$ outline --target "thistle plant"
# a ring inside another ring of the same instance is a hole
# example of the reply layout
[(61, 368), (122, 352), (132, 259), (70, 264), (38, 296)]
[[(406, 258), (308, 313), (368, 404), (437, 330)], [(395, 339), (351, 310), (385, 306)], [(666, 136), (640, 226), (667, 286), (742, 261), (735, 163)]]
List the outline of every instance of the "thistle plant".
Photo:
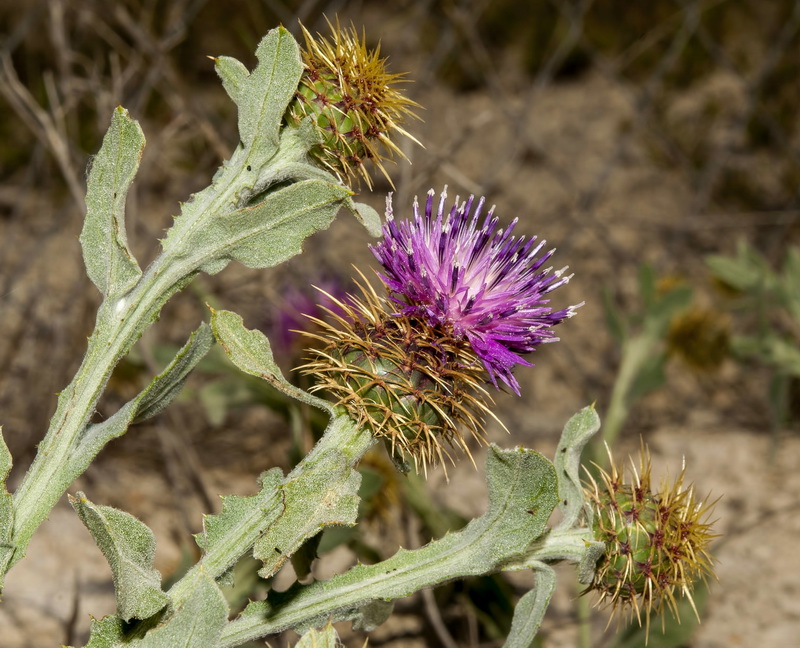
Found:
[[(597, 489), (587, 496), (580, 481), (580, 452), (601, 424), (592, 406), (583, 409), (566, 424), (553, 462), (532, 449), (488, 447), (486, 465), (489, 509), (457, 532), (368, 566), (360, 564), (326, 581), (296, 583), (286, 592), (273, 591), (233, 615), (223, 593), (240, 558), (250, 556), (260, 563), (259, 575), (267, 580), (326, 528), (357, 524), (361, 459), (382, 438), (399, 464), (408, 455), (422, 469), (469, 448), (466, 433), (484, 442), (494, 389), (522, 392), (513, 370), (531, 364), (526, 355), (556, 338), (552, 329), (576, 313), (578, 305), (554, 309), (548, 300), (571, 276), (546, 266), (554, 253), (535, 238), (516, 237), (517, 220), (502, 228), (492, 209), (484, 212), (484, 199), (455, 200), (448, 212), (445, 191), (435, 209), (432, 190), (422, 210), (416, 202), (408, 219), (395, 219), (390, 197), (384, 226), (373, 209), (354, 201), (349, 183), (356, 174), (369, 183), (366, 161), (378, 162), (398, 150), (391, 140), (415, 104), (400, 94), (377, 51), (369, 52), (355, 34), (340, 31), (337, 26), (332, 40), (306, 38), (305, 53), (282, 27), (269, 32), (257, 48), (258, 65), (251, 71), (233, 58), (215, 58), (216, 69), (239, 112), (240, 143), (209, 185), (186, 202), (162, 243), (162, 252), (144, 272), (126, 244), (124, 201), (144, 148), (143, 132), (123, 108), (118, 108), (88, 175), (86, 221), (80, 238), (88, 275), (104, 296), (85, 357), (72, 382), (60, 394), (56, 411), (36, 457), (13, 496), (4, 489), (12, 458), (0, 442), (0, 576), (24, 557), (28, 541), (52, 508), (107, 443), (125, 433), (133, 422), (155, 416), (177, 396), (185, 379), (216, 341), (240, 371), (263, 380), (285, 396), (322, 411), (329, 423), (318, 442), (285, 476), (279, 468), (266, 469), (253, 496), (223, 496), (221, 511), (205, 516), (195, 540), (202, 553), (199, 561), (167, 590), (152, 563), (156, 543), (152, 530), (128, 513), (96, 503), (80, 491), (68, 498), (110, 564), (117, 600), (117, 614), (94, 622), (87, 648), (232, 647), (291, 628), (305, 634), (298, 646), (336, 645), (331, 622), (348, 620), (368, 632), (389, 617), (393, 600), (457, 578), (517, 570), (534, 570), (537, 585), (519, 599), (505, 646), (531, 646), (557, 583), (551, 564), (564, 561), (576, 564), (580, 581), (616, 601), (651, 592), (644, 609), (655, 612), (673, 594), (659, 575), (669, 573), (670, 587), (687, 591), (694, 576), (710, 573), (708, 524), (695, 521), (699, 502), (674, 486), (661, 501), (617, 488), (610, 500)], [(325, 400), (284, 379), (264, 332), (246, 329), (239, 314), (214, 308), (168, 365), (142, 392), (101, 423), (91, 419), (112, 370), (159, 314), (164, 303), (201, 273), (219, 273), (233, 260), (252, 268), (271, 268), (299, 252), (306, 236), (329, 225), (342, 207), (354, 214), (379, 241), (373, 247), (383, 289), (372, 288), (362, 274), (360, 297), (329, 297), (328, 318), (317, 318), (316, 346), (303, 369)], [(637, 525), (648, 533), (667, 532), (656, 502), (690, 523), (691, 542), (665, 556), (643, 531), (623, 531), (638, 542), (632, 557), (620, 558), (622, 511), (639, 502), (657, 512)], [(656, 586), (641, 565), (658, 561)], [(556, 508), (561, 520), (547, 526)], [(604, 483), (616, 485), (615, 471)]]

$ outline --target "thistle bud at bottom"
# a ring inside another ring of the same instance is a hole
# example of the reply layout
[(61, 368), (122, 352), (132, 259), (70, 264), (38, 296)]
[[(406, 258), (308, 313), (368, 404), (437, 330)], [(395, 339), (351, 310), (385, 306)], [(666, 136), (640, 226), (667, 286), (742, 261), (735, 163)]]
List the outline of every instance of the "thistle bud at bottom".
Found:
[(450, 456), (446, 446), (461, 448), (471, 458), (462, 430), (466, 427), (479, 441), (484, 441), (484, 417), (493, 416), (488, 406), (494, 402), (482, 386), (486, 381), (486, 371), (466, 341), (448, 334), (444, 327), (432, 326), (419, 318), (393, 314), (386, 300), (379, 297), (372, 289), (360, 286), (364, 299), (351, 298), (348, 303), (333, 299), (341, 315), (329, 310), (330, 322), (314, 319), (322, 332), (305, 334), (322, 343), (321, 348), (310, 349), (312, 360), (299, 368), (303, 374), (313, 376), (317, 382), (312, 391), (326, 390), (360, 424), (369, 426), (374, 436), (386, 439), (394, 456), (410, 455), (424, 470)]
[(625, 480), (625, 470), (615, 465), (612, 458), (609, 472), (600, 469), (600, 484), (592, 478), (586, 489), (587, 500), (591, 502), (593, 511), (592, 529), (595, 539), (606, 544), (606, 551), (598, 562), (593, 581), (585, 591), (598, 591), (601, 603), (608, 603), (612, 608), (612, 617), (617, 612), (634, 614), (641, 625), (641, 612), (645, 614), (648, 633), (651, 615), (657, 615), (669, 610), (679, 621), (676, 592), (686, 597), (697, 615), (691, 593), (694, 582), (714, 575), (708, 545), (714, 536), (708, 517), (714, 504), (696, 498), (693, 487), (683, 487), (684, 471), (672, 482), (665, 481), (657, 493), (651, 487), (651, 460), (648, 450), (642, 446), (638, 472), (631, 463), (633, 477), (629, 484)]

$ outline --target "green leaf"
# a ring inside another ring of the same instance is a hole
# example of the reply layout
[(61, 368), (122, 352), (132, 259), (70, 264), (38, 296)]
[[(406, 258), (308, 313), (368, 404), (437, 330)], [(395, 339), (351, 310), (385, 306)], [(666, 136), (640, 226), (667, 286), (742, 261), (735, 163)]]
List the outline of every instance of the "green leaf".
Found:
[(590, 439), (600, 428), (600, 420), (593, 406), (587, 406), (576, 414), (568, 421), (563, 430), (556, 453), (554, 464), (558, 478), (559, 507), (563, 515), (563, 519), (557, 528), (562, 529), (567, 529), (575, 526), (585, 506), (580, 472), (581, 468), (581, 454), (586, 444)]
[(142, 273), (128, 246), (125, 225), (125, 203), (128, 190), (138, 168), (145, 141), (143, 133), (138, 123), (130, 118), (125, 108), (119, 107), (113, 113), (111, 125), (104, 138), (101, 149), (93, 161), (88, 175), (86, 200), (87, 212), (80, 240), (88, 276), (104, 296), (111, 297), (123, 294), (132, 288), (141, 277)]
[(220, 271), (228, 261), (234, 260), (254, 269), (272, 267), (301, 252), (302, 243), (311, 234), (330, 225), (344, 201), (350, 196), (350, 190), (340, 185), (320, 180), (304, 180), (267, 194), (262, 201), (219, 215), (208, 221), (204, 227), (196, 229), (193, 237), (186, 247), (192, 254), (191, 265), (211, 274)]
[(237, 105), (244, 100), (243, 94), (246, 83), (250, 73), (246, 66), (235, 58), (224, 56), (213, 58), (216, 71), (222, 82), (223, 87), (229, 96), (233, 101)]
[[(12, 496), (7, 492), (5, 485), (12, 466), (12, 457), (2, 436), (2, 426), (0, 426), (0, 564), (4, 563), (3, 559), (13, 553), (14, 549), (12, 538), (14, 514)], [(3, 574), (0, 572), (0, 593), (3, 588)]]
[(220, 589), (209, 576), (199, 578), (191, 595), (172, 617), (147, 633), (144, 639), (131, 643), (129, 648), (208, 648), (215, 646), (227, 621), (229, 611), (227, 603)]
[(78, 492), (77, 497), (70, 497), (70, 502), (89, 531), (108, 561), (111, 568), (115, 589), (118, 615), (125, 621), (149, 618), (169, 603), (169, 598), (161, 589), (161, 575), (152, 565), (155, 549), (155, 540), (152, 532), (147, 526), (130, 514), (110, 507), (96, 505), (87, 500), (83, 493)]
[(108, 616), (101, 619), (92, 619), (89, 640), (84, 648), (113, 648), (124, 640), (125, 624), (118, 616)]
[(317, 535), (324, 527), (333, 525), (352, 526), (356, 522), (360, 500), (358, 493), (361, 480), (360, 474), (352, 468), (347, 457), (335, 449), (324, 453), (315, 460), (306, 462), (302, 472), (294, 479), (289, 479), (281, 488), (284, 503), (281, 515), (255, 543), (253, 556), (265, 564), (258, 574), (263, 578), (270, 577), (299, 549), (304, 542)]
[[(205, 515), (203, 519), (203, 532), (194, 536), (198, 545), (206, 552), (223, 549), (232, 537), (239, 535), (239, 528), (249, 528), (251, 517), (264, 518), (259, 523), (265, 530), (280, 513), (281, 494), (277, 491), (283, 476), (279, 468), (274, 468), (260, 475), (259, 481), (261, 486), (260, 492), (252, 496), (222, 496), (222, 512), (216, 515)], [(238, 559), (237, 555), (232, 557), (229, 567)]]
[(209, 325), (203, 322), (200, 327), (192, 333), (186, 344), (180, 349), (171, 362), (140, 394), (103, 422), (89, 426), (84, 434), (81, 444), (75, 452), (76, 459), (83, 460), (84, 455), (92, 457), (106, 443), (112, 439), (123, 435), (134, 420), (141, 421), (156, 415), (176, 398), (189, 374), (212, 347), (214, 339)]
[(225, 90), (237, 105), (240, 140), (247, 148), (257, 139), (263, 142), (264, 150), (277, 150), (280, 128), (284, 113), (297, 88), (303, 69), (298, 46), (288, 31), (281, 26), (270, 31), (260, 42), (256, 51), (258, 64), (251, 74), (246, 74), (245, 67), (233, 59), (222, 57), (216, 60), (218, 74), (222, 79)]
[(487, 458), (487, 477), (489, 488), (489, 507), (485, 514), (461, 529), (414, 551), (401, 549), (391, 558), (373, 565), (358, 565), (344, 574), (306, 586), (296, 585), (283, 593), (271, 592), (268, 601), (251, 603), (237, 620), (228, 625), (220, 642), (220, 648), (232, 646), (289, 627), (301, 630), (322, 625), (329, 619), (336, 621), (362, 618), (364, 605), (370, 601), (389, 600), (406, 596), (420, 589), (465, 576), (480, 575), (501, 569), (505, 563), (523, 555), (527, 548), (545, 533), (547, 522), (558, 500), (556, 474), (552, 463), (535, 451), (525, 449), (501, 450), (492, 445)]
[(380, 237), (382, 232), (382, 219), (376, 210), (366, 203), (361, 203), (350, 200), (347, 204), (349, 208), (366, 229), (369, 234), (375, 237)]
[(286, 395), (321, 409), (334, 416), (334, 409), (331, 404), (300, 389), (293, 385), (284, 378), (273, 356), (268, 338), (260, 331), (256, 329), (250, 330), (245, 327), (241, 316), (233, 312), (221, 310), (217, 311), (212, 309), (211, 325), (215, 336), (220, 345), (231, 360), (240, 370), (250, 375), (262, 378)]
[(741, 240), (737, 248), (737, 253), (735, 257), (720, 255), (711, 255), (706, 258), (706, 262), (715, 277), (733, 288), (745, 292), (760, 292), (774, 290), (777, 279), (766, 259), (745, 241)]
[(520, 598), (515, 608), (511, 629), (504, 644), (504, 648), (533, 648), (537, 633), (556, 587), (556, 575), (553, 569), (544, 563), (540, 563), (535, 569), (536, 578), (535, 587)]

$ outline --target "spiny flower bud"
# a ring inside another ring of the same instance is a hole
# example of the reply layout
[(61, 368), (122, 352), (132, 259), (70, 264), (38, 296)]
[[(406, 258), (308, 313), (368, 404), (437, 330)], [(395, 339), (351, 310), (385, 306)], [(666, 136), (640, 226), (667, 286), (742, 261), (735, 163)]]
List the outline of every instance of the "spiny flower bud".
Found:
[(493, 416), (490, 407), (494, 403), (483, 385), (497, 383), (497, 377), (519, 394), (519, 386), (511, 371), (516, 364), (529, 364), (520, 354), (531, 352), (542, 343), (556, 340), (551, 327), (574, 314), (577, 305), (553, 312), (547, 295), (570, 280), (565, 271), (542, 267), (554, 252), (539, 254), (545, 242), (511, 236), (516, 221), (503, 231), (491, 208), (480, 223), (484, 199), (479, 200), (473, 212), (473, 196), (460, 205), (458, 198), (447, 216), (444, 210), (446, 192), (442, 193), (437, 212), (433, 210), (433, 191), (429, 192), (422, 214), (415, 199), (413, 220), (395, 221), (389, 195), (382, 241), (372, 249), (385, 270), (380, 276), (390, 296), (380, 297), (371, 289), (362, 289), (364, 300), (352, 299), (340, 317), (332, 313), (333, 325), (317, 321), (325, 330), (315, 337), (326, 346), (315, 353), (314, 360), (302, 367), (303, 373), (316, 375), (320, 389), (326, 389), (361, 423), (369, 425), (375, 435), (389, 438), (392, 450), (410, 454), (425, 468), (448, 455), (443, 443), (469, 450), (459, 427), (466, 426), (478, 440), (484, 440), (484, 416)]
[(599, 592), (600, 603), (606, 602), (613, 608), (613, 613), (629, 611), (641, 622), (641, 612), (645, 613), (648, 633), (651, 616), (668, 610), (678, 619), (676, 592), (686, 597), (694, 609), (691, 591), (696, 580), (714, 575), (708, 546), (713, 536), (708, 518), (714, 504), (697, 499), (692, 486), (683, 488), (684, 469), (674, 482), (665, 481), (660, 491), (654, 492), (651, 485), (651, 460), (648, 450), (642, 446), (638, 471), (631, 461), (632, 481), (625, 482), (625, 469), (615, 466), (612, 458), (609, 472), (600, 469), (600, 483), (591, 478), (585, 493), (593, 508), (592, 532), (596, 540), (606, 543), (606, 550), (598, 563), (593, 581), (587, 590)]
[(322, 330), (320, 334), (306, 333), (321, 343), (321, 348), (311, 348), (312, 360), (299, 368), (304, 374), (315, 376), (317, 383), (313, 390), (327, 390), (360, 424), (369, 426), (374, 435), (388, 440), (393, 455), (408, 454), (424, 469), (450, 456), (443, 444), (459, 447), (469, 455), (469, 449), (460, 429), (467, 428), (479, 441), (484, 439), (484, 417), (492, 414), (489, 406), (493, 402), (482, 386), (485, 380), (485, 371), (465, 341), (443, 334), (419, 318), (392, 315), (386, 299), (379, 297), (372, 288), (359, 285), (364, 299), (352, 297), (346, 303), (331, 297), (342, 315), (328, 311), (330, 321), (313, 320)]
[(295, 126), (309, 114), (324, 141), (310, 152), (318, 162), (346, 182), (360, 175), (371, 189), (371, 179), (364, 163), (371, 159), (391, 184), (391, 180), (381, 162), (395, 155), (406, 158), (391, 138), (395, 132), (417, 141), (399, 126), (406, 117), (415, 116), (412, 109), (419, 106), (392, 86), (403, 80), (404, 75), (387, 73), (386, 59), (380, 57), (380, 47), (370, 51), (366, 46), (364, 35), (360, 37), (354, 27), (349, 31), (341, 29), (337, 19), (335, 27), (328, 23), (333, 35), (331, 41), (319, 35), (316, 39), (301, 25), (305, 41), (302, 57), (305, 69), (294, 99), (287, 108), (286, 121)]

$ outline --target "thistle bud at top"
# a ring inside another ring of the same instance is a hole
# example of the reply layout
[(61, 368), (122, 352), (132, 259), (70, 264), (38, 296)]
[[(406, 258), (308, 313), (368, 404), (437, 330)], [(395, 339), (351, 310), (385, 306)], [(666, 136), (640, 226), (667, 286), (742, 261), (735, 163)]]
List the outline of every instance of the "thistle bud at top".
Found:
[(368, 50), (363, 34), (360, 38), (354, 27), (349, 31), (341, 29), (337, 20), (335, 27), (329, 23), (332, 33), (332, 41), (320, 36), (315, 38), (301, 25), (306, 44), (302, 54), (304, 72), (294, 99), (287, 108), (286, 121), (295, 126), (309, 115), (322, 137), (322, 143), (312, 149), (311, 154), (318, 162), (345, 182), (359, 176), (371, 187), (371, 179), (364, 163), (370, 159), (391, 184), (391, 180), (381, 162), (395, 155), (406, 157), (391, 139), (395, 132), (417, 141), (399, 126), (407, 116), (415, 116), (412, 109), (418, 105), (394, 87), (405, 75), (387, 73), (386, 59), (380, 57), (380, 48)]
[(659, 492), (653, 491), (651, 483), (651, 458), (643, 445), (638, 469), (631, 463), (632, 480), (625, 482), (625, 471), (612, 463), (609, 472), (600, 469), (600, 484), (592, 479), (586, 490), (587, 499), (592, 503), (593, 513), (592, 529), (595, 539), (605, 543), (606, 551), (599, 560), (593, 580), (587, 590), (599, 592), (600, 603), (607, 602), (615, 613), (628, 611), (641, 622), (641, 612), (645, 614), (648, 633), (651, 615), (669, 611), (678, 619), (677, 594), (683, 594), (694, 608), (691, 592), (695, 581), (714, 575), (708, 546), (714, 536), (708, 519), (714, 504), (697, 498), (692, 487), (683, 488), (684, 470), (674, 482), (665, 481)]
[(532, 351), (541, 343), (556, 340), (550, 328), (573, 314), (576, 306), (553, 312), (546, 295), (569, 280), (562, 271), (541, 268), (554, 251), (538, 256), (543, 244), (510, 236), (515, 224), (502, 231), (491, 209), (479, 225), (484, 200), (480, 199), (473, 213), (474, 198), (455, 204), (446, 218), (444, 214), (445, 192), (434, 214), (432, 190), (422, 214), (415, 200), (413, 220), (395, 222), (389, 196), (383, 240), (372, 250), (385, 269), (381, 277), (389, 294), (384, 298), (371, 289), (363, 289), (364, 299), (352, 299), (341, 316), (335, 316), (317, 338), (325, 344), (301, 370), (318, 378), (319, 386), (333, 394), (355, 419), (370, 426), (375, 434), (389, 439), (392, 449), (410, 454), (424, 467), (449, 455), (442, 444), (460, 447), (469, 454), (461, 429), (465, 428), (483, 441), (485, 416), (492, 416), (492, 400), (484, 386), (489, 382), (497, 386), (497, 377), (519, 394), (518, 384), (511, 372), (515, 364), (530, 364), (519, 355)]

